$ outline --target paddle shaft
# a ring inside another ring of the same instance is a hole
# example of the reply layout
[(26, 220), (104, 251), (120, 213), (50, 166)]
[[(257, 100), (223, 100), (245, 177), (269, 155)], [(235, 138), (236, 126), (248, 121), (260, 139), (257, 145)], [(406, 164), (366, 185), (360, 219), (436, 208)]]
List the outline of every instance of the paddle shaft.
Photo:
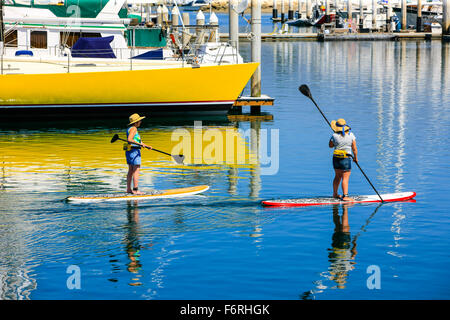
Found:
[[(357, 161), (354, 161), (366, 179), (377, 194), (382, 202), (384, 202), (384, 201), (379, 193), (371, 182), (370, 180), (360, 166)], [(310, 93), (308, 88), (308, 92), (309, 94), (307, 95), (311, 100), (317, 108), (325, 120), (328, 124), (330, 128), (334, 131), (331, 126), (331, 124), (326, 117), (317, 104)], [(354, 159), (353, 155), (349, 154), (347, 155), (351, 156), (353, 160), (355, 160)]]
[[(150, 149), (167, 155), (172, 156), (172, 155), (163, 151), (158, 150), (154, 148), (152, 148)], [(122, 141), (137, 145), (141, 146), (138, 143), (130, 142), (126, 140), (121, 138), (117, 138), (118, 140), (122, 140)]]
[(311, 95), (310, 97), (309, 97), (314, 104), (317, 108), (323, 117), (330, 127), (331, 129), (331, 124), (326, 117), (319, 107), (315, 101), (312, 97)]

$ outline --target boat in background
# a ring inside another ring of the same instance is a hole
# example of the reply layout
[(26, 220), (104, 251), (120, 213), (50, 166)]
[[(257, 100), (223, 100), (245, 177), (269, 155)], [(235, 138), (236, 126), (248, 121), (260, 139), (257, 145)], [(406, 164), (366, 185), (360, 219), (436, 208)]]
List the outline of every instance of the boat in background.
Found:
[(210, 5), (212, 1), (210, 0), (189, 0), (184, 3), (184, 4), (179, 7), (181, 7), (183, 11), (199, 11), (202, 7)]
[[(422, 2), (422, 24), (429, 24), (436, 23), (442, 24), (442, 2), (438, 2), (434, 1), (435, 2)], [(413, 4), (407, 3), (407, 27), (411, 27), (416, 28), (417, 24), (417, 14), (418, 16), (417, 8), (417, 4)], [(400, 5), (392, 7), (393, 12), (397, 15), (399, 21), (402, 21), (402, 10)]]
[[(133, 18), (129, 18), (123, 10), (124, 0), (105, 1), (97, 0), (67, 0), (63, 3), (49, 0), (45, 6), (36, 6), (30, 0), (28, 5), (18, 5), (11, 0), (9, 5), (5, 5), (5, 47), (1, 56), (0, 95), (0, 115), (8, 119), (15, 116), (32, 118), (43, 114), (63, 115), (71, 114), (85, 116), (92, 113), (137, 112), (160, 112), (164, 113), (194, 111), (210, 113), (227, 113), (258, 66), (254, 63), (225, 63), (221, 58), (225, 54), (215, 49), (216, 60), (204, 59), (200, 56), (190, 60), (182, 53), (174, 52), (172, 47), (161, 47), (154, 49), (143, 47), (129, 46), (125, 35), (134, 35)], [(81, 10), (76, 18), (67, 15), (73, 2), (81, 3)], [(213, 45), (206, 44), (204, 51), (213, 51)]]

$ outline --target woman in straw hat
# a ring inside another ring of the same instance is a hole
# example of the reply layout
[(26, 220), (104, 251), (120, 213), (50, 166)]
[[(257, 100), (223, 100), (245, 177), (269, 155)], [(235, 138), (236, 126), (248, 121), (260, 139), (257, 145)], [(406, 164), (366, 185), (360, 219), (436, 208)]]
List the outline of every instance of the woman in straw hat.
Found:
[[(348, 197), (348, 184), (351, 171), (351, 156), (356, 163), (357, 161), (357, 152), (356, 139), (353, 133), (349, 131), (352, 129), (347, 124), (345, 120), (341, 118), (341, 119), (331, 121), (331, 126), (334, 132), (329, 142), (329, 147), (334, 148), (333, 157), (333, 165), (335, 172), (335, 176), (333, 182), (333, 197), (346, 201), (353, 200)], [(342, 180), (342, 188), (343, 194), (341, 197), (338, 193), (338, 188)]]
[[(146, 117), (144, 116), (142, 117), (135, 113), (129, 117), (129, 122), (127, 132), (127, 137), (128, 145), (126, 151), (126, 157), (127, 163), (129, 168), (127, 176), (127, 193), (140, 194), (144, 194), (138, 190), (138, 186), (140, 170), (141, 160), (141, 153), (140, 151), (141, 147), (152, 149), (152, 147), (147, 145), (143, 143), (138, 132), (137, 128), (139, 128), (143, 119)], [(134, 186), (132, 189), (132, 182)]]

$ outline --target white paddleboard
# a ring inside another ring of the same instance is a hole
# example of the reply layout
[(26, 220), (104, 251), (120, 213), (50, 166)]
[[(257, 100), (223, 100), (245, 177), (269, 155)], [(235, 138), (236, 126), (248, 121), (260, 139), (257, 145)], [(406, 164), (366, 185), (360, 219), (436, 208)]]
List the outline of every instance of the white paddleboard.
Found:
[(79, 202), (107, 201), (133, 200), (152, 199), (170, 198), (187, 196), (192, 195), (198, 194), (207, 191), (210, 187), (206, 185), (200, 185), (202, 186), (197, 186), (165, 190), (158, 192), (154, 192), (147, 194), (137, 195), (126, 193), (118, 193), (97, 195), (77, 196), (71, 196), (65, 199), (68, 201)]

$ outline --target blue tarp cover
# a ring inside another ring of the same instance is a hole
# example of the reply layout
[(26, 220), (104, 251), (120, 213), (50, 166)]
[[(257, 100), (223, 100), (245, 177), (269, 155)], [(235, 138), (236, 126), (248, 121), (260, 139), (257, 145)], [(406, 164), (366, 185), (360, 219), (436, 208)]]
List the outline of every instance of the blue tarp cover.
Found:
[(27, 55), (32, 56), (33, 56), (33, 52), (29, 50), (19, 50), (15, 52), (15, 56)]
[(79, 38), (77, 42), (73, 45), (72, 50), (72, 57), (91, 58), (116, 58), (116, 57), (110, 45), (112, 40), (113, 42), (114, 36), (107, 37), (97, 37)]
[(151, 50), (140, 55), (134, 57), (131, 59), (136, 59), (155, 60), (163, 60), (163, 49), (161, 48), (155, 50)]

